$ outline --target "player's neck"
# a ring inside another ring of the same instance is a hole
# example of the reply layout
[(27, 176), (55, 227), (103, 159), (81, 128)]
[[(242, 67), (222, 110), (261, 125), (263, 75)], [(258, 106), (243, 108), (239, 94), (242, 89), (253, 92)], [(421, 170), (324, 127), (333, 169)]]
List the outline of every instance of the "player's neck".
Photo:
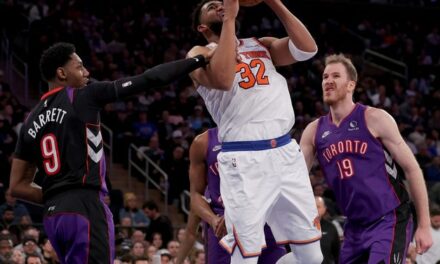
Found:
[(50, 91), (56, 88), (60, 87), (65, 86), (64, 84), (57, 82), (49, 82), (48, 85), (48, 90)]
[(354, 108), (355, 107), (355, 103), (354, 102), (350, 100), (351, 101), (343, 101), (330, 106), (330, 111), (333, 123), (338, 126), (344, 118), (350, 114)]

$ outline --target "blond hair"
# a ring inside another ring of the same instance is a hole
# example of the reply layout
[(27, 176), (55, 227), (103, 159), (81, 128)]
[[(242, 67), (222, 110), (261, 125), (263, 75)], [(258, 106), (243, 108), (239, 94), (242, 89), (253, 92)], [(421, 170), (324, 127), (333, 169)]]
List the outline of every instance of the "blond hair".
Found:
[(332, 54), (334, 55), (330, 55), (325, 58), (325, 66), (326, 66), (330, 64), (340, 63), (345, 67), (348, 77), (351, 81), (357, 82), (358, 76), (357, 70), (350, 59), (346, 57), (342, 54)]

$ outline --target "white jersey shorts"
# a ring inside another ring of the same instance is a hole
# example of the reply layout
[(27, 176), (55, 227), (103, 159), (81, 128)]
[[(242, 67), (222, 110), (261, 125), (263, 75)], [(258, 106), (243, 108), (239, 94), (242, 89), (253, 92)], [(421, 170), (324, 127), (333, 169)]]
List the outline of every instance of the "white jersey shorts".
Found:
[(278, 244), (300, 244), (309, 243), (320, 239), (321, 235), (318, 214), (305, 160), (298, 144), (289, 138), (290, 143), (279, 147), (274, 146), (268, 149), (253, 151), (231, 151), (219, 153), (218, 157), (222, 198), (225, 206), (225, 217), (228, 233), (220, 242), (222, 246), (232, 254), (237, 245), (244, 257), (258, 256), (265, 246), (264, 227), (265, 222), (269, 225)]

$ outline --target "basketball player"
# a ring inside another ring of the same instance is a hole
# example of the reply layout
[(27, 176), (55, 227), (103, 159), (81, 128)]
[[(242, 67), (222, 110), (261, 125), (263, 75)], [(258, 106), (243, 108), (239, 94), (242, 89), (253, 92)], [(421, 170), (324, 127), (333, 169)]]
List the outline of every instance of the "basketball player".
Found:
[[(194, 139), (190, 149), (190, 175), (191, 197), (191, 212), (204, 221), (205, 243), (205, 250), (207, 254), (207, 263), (228, 264), (231, 262), (230, 255), (226, 250), (219, 245), (219, 240), (225, 235), (224, 210), (222, 199), (220, 193), (220, 178), (218, 170), (217, 156), (221, 149), (221, 145), (218, 141), (218, 128), (213, 128), (201, 134)], [(277, 245), (271, 232), (269, 226), (265, 226), (266, 243), (267, 247), (263, 251), (258, 263), (262, 263), (273, 264), (286, 253), (284, 246)], [(189, 227), (190, 231), (196, 228)], [(194, 225), (198, 225), (197, 221)]]
[[(298, 260), (303, 263), (322, 263), (322, 257), (319, 242), (320, 234), (316, 207), (304, 159), (297, 143), (291, 140), (289, 133), (294, 123), (294, 115), (286, 80), (276, 71), (275, 66), (287, 65), (311, 58), (318, 51), (315, 42), (306, 28), (283, 4), (280, 0), (265, 0), (266, 4), (273, 10), (285, 27), (289, 36), (281, 39), (270, 37), (260, 38), (236, 39), (236, 17), (239, 9), (238, 0), (227, 0), (223, 2), (212, 0), (200, 2), (194, 13), (194, 28), (208, 40), (208, 46), (196, 46), (188, 53), (188, 57), (217, 47), (209, 66), (204, 69), (194, 71), (191, 75), (199, 93), (203, 98), (210, 113), (219, 128), (218, 136), (223, 148), (218, 156), (221, 192), (225, 209), (225, 219), (228, 233), (221, 241), (222, 246), (232, 254), (231, 263), (257, 263), (261, 250), (266, 244), (264, 229), (266, 222), (270, 227), (277, 243), (287, 243), (291, 244)], [(237, 53), (242, 61), (236, 64)]]
[(433, 244), (429, 229), (430, 224), (426, 186), (420, 169), (413, 155), (401, 136), (396, 123), (390, 115), (383, 110), (354, 103), (352, 98), (357, 79), (357, 72), (351, 61), (342, 55), (332, 55), (327, 57), (322, 84), (324, 102), (330, 106), (330, 113), (309, 124), (302, 135), (301, 148), (310, 169), (316, 154), (327, 181), (335, 193), (337, 202), (347, 219), (344, 234), (345, 238), (340, 257), (340, 263), (402, 263), (405, 259), (408, 245), (411, 240), (413, 223), (408, 194), (396, 167), (394, 160), (402, 167), (408, 182), (417, 213), (417, 229), (415, 235), (418, 253), (422, 254)]
[[(44, 226), (47, 234), (62, 263), (113, 263), (114, 249), (114, 229), (111, 212), (102, 200), (107, 191), (105, 180), (105, 163), (102, 138), (100, 130), (100, 109), (106, 104), (153, 87), (163, 86), (199, 67), (206, 65), (204, 57), (200, 55), (187, 59), (156, 66), (139, 75), (110, 82), (97, 82), (88, 84), (89, 73), (78, 56), (73, 45), (66, 43), (58, 43), (45, 51), (41, 57), (40, 66), (43, 78), (49, 83), (49, 91), (41, 97), (41, 100), (32, 111), (21, 129), (11, 170), (11, 188), (13, 196), (38, 203), (44, 202), (45, 206)], [(32, 185), (33, 177), (36, 170), (43, 178), (42, 189)]]

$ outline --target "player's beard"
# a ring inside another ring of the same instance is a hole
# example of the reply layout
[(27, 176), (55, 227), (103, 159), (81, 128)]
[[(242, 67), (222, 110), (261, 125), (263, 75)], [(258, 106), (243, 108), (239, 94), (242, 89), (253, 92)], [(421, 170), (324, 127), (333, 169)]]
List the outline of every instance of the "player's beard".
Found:
[[(220, 36), (222, 29), (223, 22), (221, 21), (216, 21), (209, 24), (209, 27), (213, 33), (217, 35), (218, 36)], [(239, 21), (236, 20), (235, 23), (236, 34), (238, 35), (239, 29), (240, 29), (240, 25)]]

